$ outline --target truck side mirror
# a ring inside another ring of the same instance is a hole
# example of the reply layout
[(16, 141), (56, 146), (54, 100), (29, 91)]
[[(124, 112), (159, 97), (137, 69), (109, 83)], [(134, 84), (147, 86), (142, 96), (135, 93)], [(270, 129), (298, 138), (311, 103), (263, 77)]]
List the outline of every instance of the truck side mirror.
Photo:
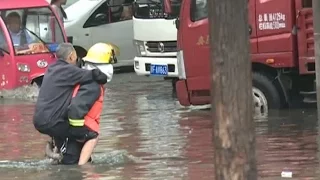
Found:
[(177, 17), (175, 21), (176, 30), (177, 29), (179, 29), (180, 23), (179, 17)]

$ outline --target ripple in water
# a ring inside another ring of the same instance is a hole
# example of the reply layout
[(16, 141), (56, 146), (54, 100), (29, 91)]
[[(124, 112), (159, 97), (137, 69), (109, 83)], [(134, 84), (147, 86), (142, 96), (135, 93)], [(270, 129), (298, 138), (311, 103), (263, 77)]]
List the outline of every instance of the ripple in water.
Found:
[(0, 96), (1, 98), (10, 99), (16, 99), (29, 100), (33, 100), (37, 98), (38, 97), (39, 89), (37, 85), (35, 84), (33, 85), (28, 85), (24, 86), (11, 90), (0, 90)]
[(10, 161), (6, 160), (0, 161), (0, 168), (13, 168), (30, 169), (37, 169), (42, 170), (49, 166), (51, 161), (52, 160), (46, 159), (45, 160), (35, 161)]
[[(116, 152), (104, 153), (94, 154), (92, 157), (94, 166), (95, 165), (101, 165), (106, 166), (106, 165), (111, 167), (139, 161), (138, 160), (138, 158), (128, 154), (127, 151), (114, 151)], [(6, 168), (25, 169), (33, 169), (42, 170), (53, 167), (58, 165), (51, 165), (51, 160), (49, 159), (44, 159), (46, 160), (35, 161), (37, 160), (19, 161), (10, 161), (6, 160), (0, 161), (0, 168)], [(63, 165), (59, 165), (57, 166), (61, 166)]]

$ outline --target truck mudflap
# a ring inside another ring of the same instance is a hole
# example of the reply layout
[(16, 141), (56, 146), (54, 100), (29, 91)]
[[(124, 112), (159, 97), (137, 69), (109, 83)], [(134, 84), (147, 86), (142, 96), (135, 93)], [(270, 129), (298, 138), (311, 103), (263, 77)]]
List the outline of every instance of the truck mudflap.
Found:
[(317, 103), (317, 93), (316, 88), (317, 90), (316, 85), (316, 80), (314, 80), (314, 84), (313, 91), (300, 91), (300, 93), (303, 97), (303, 102), (309, 104), (313, 104)]
[(178, 80), (176, 83), (176, 87), (177, 97), (179, 101), (179, 103), (183, 106), (191, 106), (187, 88), (186, 81), (187, 80)]

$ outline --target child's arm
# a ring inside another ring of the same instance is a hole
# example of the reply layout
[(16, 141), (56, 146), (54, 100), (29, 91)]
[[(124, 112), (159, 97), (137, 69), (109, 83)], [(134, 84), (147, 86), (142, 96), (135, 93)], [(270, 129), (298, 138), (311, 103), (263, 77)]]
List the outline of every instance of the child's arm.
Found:
[(86, 84), (80, 85), (79, 89), (75, 97), (73, 97), (69, 106), (68, 111), (68, 116), (70, 125), (75, 127), (79, 127), (84, 126), (84, 119), (85, 115), (89, 112), (92, 107), (97, 99), (99, 98), (101, 93), (101, 89), (100, 85), (95, 82), (94, 82)]

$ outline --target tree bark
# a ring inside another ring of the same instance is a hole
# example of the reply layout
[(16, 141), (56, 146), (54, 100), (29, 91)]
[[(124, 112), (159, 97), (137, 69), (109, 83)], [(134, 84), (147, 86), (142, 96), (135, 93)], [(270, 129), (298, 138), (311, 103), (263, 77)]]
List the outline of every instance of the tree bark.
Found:
[(257, 180), (257, 172), (255, 156), (255, 129), (252, 112), (252, 87), (251, 64), (249, 52), (248, 4), (248, 0), (208, 0), (209, 16), (210, 42), (212, 77), (212, 115), (214, 127), (213, 130), (213, 141), (215, 148), (215, 180)]
[[(320, 4), (319, 0), (314, 0), (312, 1), (313, 15), (313, 20), (314, 34), (314, 38), (315, 56), (316, 76), (316, 83), (317, 101), (317, 108), (318, 126), (318, 131), (320, 134), (320, 21), (319, 23), (320, 17)], [(320, 137), (318, 137), (318, 148), (320, 148)], [(320, 158), (320, 153), (318, 153), (318, 157)]]

